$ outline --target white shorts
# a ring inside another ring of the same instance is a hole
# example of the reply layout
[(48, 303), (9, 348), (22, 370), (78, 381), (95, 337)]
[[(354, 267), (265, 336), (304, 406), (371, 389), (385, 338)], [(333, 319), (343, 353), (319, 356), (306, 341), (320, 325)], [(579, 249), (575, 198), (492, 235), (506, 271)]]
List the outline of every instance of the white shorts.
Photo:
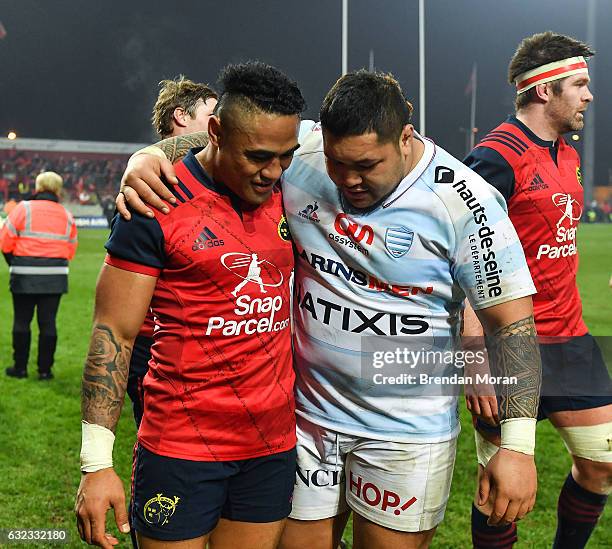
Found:
[(299, 520), (313, 520), (329, 518), (344, 512), (349, 508), (374, 523), (395, 530), (409, 532), (427, 531), (442, 522), (449, 495), (455, 458), (457, 437), (443, 442), (410, 444), (363, 438), (344, 434), (316, 425), (297, 415), (297, 473), (291, 518)]

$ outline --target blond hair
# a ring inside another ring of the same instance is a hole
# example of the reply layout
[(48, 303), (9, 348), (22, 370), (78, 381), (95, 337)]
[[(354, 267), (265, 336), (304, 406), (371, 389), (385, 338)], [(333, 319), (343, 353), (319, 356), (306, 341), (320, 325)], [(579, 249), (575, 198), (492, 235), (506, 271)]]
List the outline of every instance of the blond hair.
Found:
[(36, 178), (35, 189), (36, 187), (36, 192), (42, 192), (46, 191), (59, 195), (63, 185), (63, 181), (62, 177), (58, 174), (51, 171), (40, 173)]
[(183, 75), (181, 75), (172, 80), (163, 80), (159, 83), (160, 91), (152, 112), (152, 123), (157, 133), (163, 138), (171, 135), (173, 131), (172, 126), (173, 113), (176, 108), (183, 108), (193, 119), (197, 104), (200, 99), (205, 102), (209, 99), (217, 99), (218, 97), (215, 91), (206, 85), (189, 80)]

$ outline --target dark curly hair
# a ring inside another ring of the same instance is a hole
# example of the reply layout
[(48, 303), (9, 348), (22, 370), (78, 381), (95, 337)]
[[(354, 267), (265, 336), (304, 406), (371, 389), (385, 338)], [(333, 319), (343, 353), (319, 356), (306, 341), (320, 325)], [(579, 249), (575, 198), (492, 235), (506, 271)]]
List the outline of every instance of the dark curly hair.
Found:
[(412, 106), (405, 98), (399, 84), (391, 74), (377, 73), (360, 70), (342, 76), (334, 85), (324, 99), (320, 112), (320, 119), (322, 127), (337, 137), (361, 135), (372, 132), (376, 133), (381, 143), (399, 140), (403, 127), (411, 122)]
[[(571, 37), (549, 31), (535, 34), (522, 40), (512, 58), (508, 70), (508, 82), (513, 85), (517, 76), (546, 64), (572, 57), (582, 56), (587, 58), (596, 55), (590, 46)], [(535, 90), (532, 89), (518, 95), (515, 102), (516, 109), (518, 110), (535, 100)], [(553, 93), (558, 95), (561, 91), (561, 79), (551, 82)]]
[(267, 64), (256, 61), (250, 61), (245, 63), (228, 65), (221, 72), (219, 78), (220, 99), (216, 111), (222, 120), (224, 111), (231, 111), (234, 106), (239, 106), (244, 110), (253, 112), (258, 111), (274, 114), (287, 115), (293, 115), (300, 114), (306, 107), (305, 101), (296, 83), (279, 70)]

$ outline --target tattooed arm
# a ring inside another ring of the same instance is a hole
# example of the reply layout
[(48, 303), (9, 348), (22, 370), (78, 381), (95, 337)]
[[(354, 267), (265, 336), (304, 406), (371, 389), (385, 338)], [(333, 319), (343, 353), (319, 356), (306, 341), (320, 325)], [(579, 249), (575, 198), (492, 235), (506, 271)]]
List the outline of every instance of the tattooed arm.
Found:
[(97, 285), (93, 328), (88, 355), (85, 363), (82, 388), (82, 418), (89, 423), (100, 425), (114, 432), (119, 418), (126, 389), (128, 372), (133, 342), (141, 327), (155, 287), (156, 278), (116, 268), (105, 264), (102, 268)]
[(127, 207), (128, 201), (131, 208), (139, 213), (152, 217), (153, 215), (148, 205), (168, 214), (168, 209), (163, 201), (174, 203), (175, 199), (173, 195), (162, 181), (162, 177), (171, 184), (176, 184), (177, 182), (172, 164), (183, 158), (191, 148), (207, 146), (208, 142), (208, 135), (205, 131), (196, 133), (168, 138), (137, 152), (130, 158), (121, 182), (121, 190), (116, 199), (116, 205), (119, 212), (125, 219), (130, 219), (131, 215)]
[(206, 146), (208, 143), (208, 133), (203, 131), (190, 134), (168, 138), (154, 144), (158, 148), (163, 152), (168, 160), (173, 163), (183, 158), (188, 153), (191, 148), (202, 147)]
[[(92, 432), (92, 440), (86, 442), (84, 434), (83, 449), (88, 443), (89, 455), (112, 454), (112, 443), (120, 415), (126, 388), (130, 357), (134, 340), (142, 324), (155, 287), (156, 278), (115, 268), (105, 264), (101, 271), (97, 286), (93, 329), (88, 355), (85, 363), (82, 386), (82, 416), (88, 430)], [(78, 491), (75, 506), (78, 529), (82, 539), (89, 543), (109, 548), (117, 543), (117, 539), (105, 534), (105, 516), (108, 509), (113, 506), (118, 529), (125, 533), (129, 531), (123, 484), (110, 465), (103, 464), (92, 468), (93, 472), (83, 473)], [(102, 439), (96, 440), (96, 433), (102, 433)], [(107, 451), (110, 443), (110, 452), (99, 451), (99, 447)]]
[(515, 378), (515, 383), (498, 383), (499, 413), (500, 421), (516, 418), (537, 418), (541, 381), (541, 365), (537, 337), (533, 315), (531, 297), (526, 297), (489, 308), (477, 311), (477, 315), (484, 327), (492, 375), (496, 377)]
[(484, 328), (492, 375), (508, 379), (496, 384), (499, 403), (499, 416), (502, 427), (501, 447), (484, 468), (479, 471), (479, 483), (478, 504), (483, 512), (490, 516), (489, 524), (498, 525), (522, 518), (534, 507), (537, 488), (537, 476), (532, 448), (535, 444), (535, 424), (538, 410), (541, 382), (541, 366), (534, 321), (531, 297), (525, 297), (475, 312)]

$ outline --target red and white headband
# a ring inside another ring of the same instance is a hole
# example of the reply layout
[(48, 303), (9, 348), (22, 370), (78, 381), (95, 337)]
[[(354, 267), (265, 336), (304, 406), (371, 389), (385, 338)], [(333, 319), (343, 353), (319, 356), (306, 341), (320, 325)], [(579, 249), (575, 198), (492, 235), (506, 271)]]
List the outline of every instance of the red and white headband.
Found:
[(517, 94), (523, 93), (539, 84), (546, 83), (573, 75), (583, 73), (588, 74), (587, 64), (583, 56), (578, 56), (561, 60), (546, 64), (521, 74), (516, 77), (515, 82), (517, 89)]

